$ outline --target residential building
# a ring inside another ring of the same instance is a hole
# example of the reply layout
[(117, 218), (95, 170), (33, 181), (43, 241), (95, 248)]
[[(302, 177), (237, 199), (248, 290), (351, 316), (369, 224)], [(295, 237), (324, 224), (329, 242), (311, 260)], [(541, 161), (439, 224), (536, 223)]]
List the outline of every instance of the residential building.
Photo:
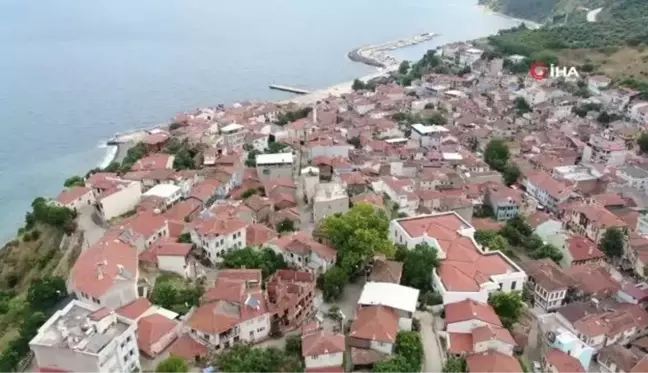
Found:
[(316, 187), (316, 192), (313, 199), (313, 213), (314, 223), (316, 224), (327, 217), (333, 215), (346, 213), (349, 209), (349, 197), (345, 188), (340, 183), (334, 182), (327, 183), (319, 184)]
[(600, 250), (593, 241), (590, 240), (583, 236), (577, 235), (572, 235), (566, 241), (566, 250), (561, 250), (563, 257), (561, 261), (561, 265), (566, 268), (573, 266), (592, 264), (601, 264), (605, 261), (606, 257), (605, 253)]
[(217, 216), (207, 215), (191, 223), (189, 230), (192, 242), (199, 248), (202, 249), (206, 256), (211, 262), (215, 263), (220, 260), (225, 253), (244, 247), (247, 241), (246, 234), (246, 229), (248, 224), (237, 218), (225, 219)]
[(169, 345), (175, 341), (178, 335), (178, 322), (158, 313), (156, 313), (140, 318), (137, 323), (138, 327), (137, 333), (138, 347), (146, 356), (153, 357), (159, 356)]
[(587, 77), (587, 88), (591, 93), (596, 95), (600, 94), (602, 90), (606, 89), (611, 83), (611, 79), (605, 76), (600, 75), (591, 76)]
[[(594, 355), (594, 349), (582, 341), (574, 334), (568, 330), (562, 327), (558, 327), (556, 330), (548, 333), (550, 346), (554, 349), (574, 358), (578, 361), (582, 369), (587, 370), (591, 362)], [(554, 356), (550, 356), (553, 358), (545, 364), (553, 363), (556, 368), (558, 368), (557, 362)], [(570, 371), (568, 373), (578, 372), (579, 370)], [(563, 358), (560, 360), (567, 360)]]
[(542, 365), (546, 372), (553, 373), (585, 373), (586, 371), (578, 359), (556, 348), (552, 348), (542, 356)]
[(240, 148), (244, 144), (245, 140), (246, 131), (244, 126), (236, 123), (231, 123), (220, 128), (221, 135), (223, 136), (226, 146), (231, 149), (235, 149)]
[(81, 253), (70, 272), (69, 281), (69, 288), (79, 300), (96, 305), (114, 309), (129, 303), (138, 298), (137, 286), (138, 278), (138, 253), (136, 248), (124, 242), (122, 237), (116, 232), (108, 232), (102, 239)]
[(630, 117), (633, 121), (642, 125), (648, 123), (648, 102), (644, 101), (640, 101), (633, 104), (629, 109)]
[(571, 282), (571, 280), (551, 259), (543, 259), (524, 263), (523, 266), (528, 276), (526, 285), (532, 292), (534, 299), (533, 306), (549, 311), (559, 308), (562, 306)]
[(359, 308), (351, 325), (350, 331), (348, 335), (348, 344), (352, 347), (367, 350), (372, 350), (380, 352), (384, 354), (392, 354), (395, 350), (396, 337), (399, 330), (399, 315), (397, 310), (388, 307), (376, 305)]
[(375, 282), (388, 282), (398, 284), (400, 284), (403, 268), (403, 263), (395, 261), (389, 260), (383, 257), (375, 257), (371, 268), (371, 272), (368, 278), (368, 281)]
[(278, 153), (276, 154), (260, 154), (256, 156), (256, 167), (259, 180), (263, 183), (270, 180), (277, 179), (288, 179), (292, 178), (293, 170), (293, 153)]
[(495, 351), (487, 352), (469, 355), (466, 359), (467, 368), (469, 373), (480, 372), (494, 372), (511, 373), (516, 372), (518, 373), (523, 371), (521, 366), (517, 358)]
[(419, 207), (419, 197), (414, 191), (414, 187), (415, 185), (413, 179), (408, 178), (404, 179), (400, 179), (392, 176), (384, 176), (372, 183), (373, 190), (379, 193), (384, 193), (393, 202), (398, 206), (399, 213), (404, 213), (408, 215), (414, 215)]
[(648, 166), (641, 164), (637, 165), (623, 165), (617, 168), (616, 176), (621, 179), (626, 186), (632, 187), (645, 192), (648, 192)]
[(449, 334), (457, 333), (460, 334), (470, 334), (476, 328), (486, 326), (503, 327), (500, 319), (497, 315), (492, 307), (488, 304), (475, 301), (470, 299), (461, 301), (444, 305), (445, 313), (445, 326), (444, 331)]
[(173, 169), (174, 159), (175, 161), (175, 156), (170, 154), (160, 153), (154, 153), (145, 156), (133, 164), (130, 171), (155, 170), (162, 170), (166, 169), (169, 170)]
[(542, 171), (535, 171), (526, 175), (522, 182), (522, 184), (529, 195), (537, 200), (540, 205), (552, 212), (558, 210), (558, 206), (567, 200), (571, 193), (571, 188), (553, 178), (548, 174)]
[(192, 249), (192, 244), (188, 243), (179, 243), (174, 239), (167, 238), (162, 240), (157, 241), (144, 252), (139, 255), (139, 259), (140, 265), (147, 264), (162, 271), (174, 273), (184, 277), (191, 278), (195, 273), (192, 260), (194, 259), (190, 259), (190, 253)]
[(491, 292), (498, 291), (522, 291), (527, 274), (515, 263), (499, 251), (492, 251), (484, 252), (474, 239), (475, 229), (455, 212), (450, 212), (441, 214), (423, 215), (417, 217), (392, 220), (390, 224), (390, 239), (396, 244), (402, 244), (411, 249), (422, 242), (438, 248), (438, 257), (441, 262), (439, 269), (433, 269), (433, 287), (442, 295), (444, 304), (453, 303), (468, 299), (472, 299), (479, 302), (486, 303)]
[(266, 246), (284, 257), (287, 264), (301, 270), (311, 272), (318, 275), (324, 273), (335, 264), (337, 254), (336, 250), (324, 244), (318, 242), (309, 234), (305, 232), (294, 232), (294, 233), (275, 238), (267, 242)]
[(302, 356), (304, 359), (306, 370), (317, 369), (343, 368), (344, 362), (344, 354), (346, 350), (345, 338), (344, 334), (335, 333), (323, 330), (319, 328), (315, 330), (304, 330), (302, 337)]
[(399, 317), (398, 322), (399, 330), (403, 330), (408, 331), (412, 329), (412, 318), (417, 306), (419, 291), (420, 290), (393, 283), (381, 282), (367, 282), (364, 286), (358, 302), (359, 308), (370, 306), (382, 306), (396, 310)]
[(231, 346), (235, 343), (240, 342), (254, 343), (262, 341), (269, 337), (271, 326), (272, 311), (261, 289), (257, 286), (251, 286), (245, 280), (229, 278), (218, 278), (213, 287), (207, 290), (200, 301), (200, 306), (189, 316), (185, 329), (190, 333), (192, 337), (218, 351)]
[(577, 233), (582, 235), (594, 242), (598, 244), (602, 238), (606, 230), (612, 228), (617, 228), (625, 232), (627, 229), (627, 224), (611, 212), (605, 208), (597, 205), (579, 204), (570, 207), (570, 210), (566, 216), (568, 227)]
[(644, 372), (648, 367), (648, 356), (644, 353), (635, 349), (631, 349), (618, 345), (612, 345), (602, 349), (597, 357), (597, 361), (602, 369), (601, 370), (602, 372), (611, 373), (625, 373)]
[(418, 141), (420, 146), (423, 147), (439, 148), (441, 144), (441, 139), (449, 133), (448, 129), (442, 126), (434, 125), (425, 125), (419, 123), (411, 125), (411, 133), (410, 138)]
[(118, 226), (113, 227), (117, 230), (122, 232), (120, 238), (124, 241), (137, 248), (138, 252), (141, 252), (152, 245), (157, 241), (164, 238), (169, 237), (169, 231), (168, 222), (165, 215), (152, 211), (144, 211), (135, 214), (120, 221)]
[(608, 130), (599, 135), (591, 135), (583, 150), (582, 161), (602, 164), (608, 166), (622, 166), (625, 162), (627, 152), (624, 140), (616, 137), (614, 133)]
[(40, 327), (36, 336), (29, 342), (29, 346), (34, 355), (35, 363), (41, 371), (88, 372), (106, 372), (115, 373), (141, 371), (137, 342), (137, 323), (119, 316), (109, 309), (75, 300), (73, 300), (62, 309), (57, 311)]
[(82, 186), (73, 186), (62, 191), (53, 202), (59, 206), (68, 208), (75, 211), (83, 208), (88, 206), (92, 206), (96, 201), (94, 194), (91, 188)]
[(97, 213), (101, 217), (103, 221), (107, 221), (133, 210), (141, 200), (142, 192), (142, 186), (140, 182), (129, 181), (118, 179), (107, 179), (99, 186), (93, 186), (95, 197), (97, 201), (96, 206)]
[(503, 185), (496, 185), (486, 188), (484, 203), (490, 206), (497, 221), (505, 221), (519, 215), (523, 200), (522, 192), (518, 190), (512, 189)]
[(312, 273), (292, 270), (279, 270), (269, 278), (266, 284), (267, 294), (267, 298), (273, 308), (272, 324), (282, 330), (289, 330), (300, 326), (315, 315), (316, 310), (315, 306), (316, 278)]
[(183, 197), (183, 193), (182, 188), (173, 184), (158, 184), (144, 193), (143, 196), (146, 197), (157, 197), (163, 200), (165, 205), (168, 207), (176, 203)]

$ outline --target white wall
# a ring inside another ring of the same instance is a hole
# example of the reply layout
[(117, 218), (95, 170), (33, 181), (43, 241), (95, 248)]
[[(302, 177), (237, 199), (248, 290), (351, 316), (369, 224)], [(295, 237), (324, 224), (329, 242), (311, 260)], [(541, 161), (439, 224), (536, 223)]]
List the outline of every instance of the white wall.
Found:
[(341, 352), (338, 353), (309, 356), (305, 356), (305, 365), (307, 369), (341, 366), (343, 365), (343, 360), (344, 354)]
[(449, 333), (460, 333), (467, 334), (472, 333), (472, 330), (479, 327), (491, 325), (479, 319), (472, 319), (468, 320), (459, 322), (451, 323), (446, 324), (446, 331)]
[(100, 203), (102, 207), (103, 215), (104, 220), (109, 220), (134, 209), (140, 201), (142, 193), (142, 187), (140, 182), (132, 182), (119, 191), (110, 195), (100, 199)]
[(374, 341), (370, 341), (370, 349), (388, 354), (392, 354), (394, 351), (394, 344), (385, 342)]
[(180, 275), (186, 278), (189, 272), (186, 261), (184, 256), (167, 256), (157, 255), (158, 264), (158, 268), (161, 270), (175, 273)]
[(216, 262), (217, 258), (222, 257), (223, 254), (229, 250), (233, 250), (243, 248), (246, 244), (246, 227), (230, 234), (216, 237), (208, 236), (200, 236), (198, 232), (193, 228), (190, 232), (191, 238), (193, 243), (202, 248), (207, 252), (212, 262)]
[(485, 341), (474, 344), (474, 352), (478, 353), (482, 352), (491, 351), (497, 351), (508, 356), (512, 356), (513, 352), (514, 346), (510, 344), (504, 343), (498, 340), (488, 340), (490, 341)]
[(87, 192), (87, 193), (79, 197), (73, 201), (67, 204), (63, 205), (61, 205), (70, 209), (77, 210), (81, 209), (81, 208), (89, 206), (95, 203), (96, 201), (94, 194), (91, 189)]

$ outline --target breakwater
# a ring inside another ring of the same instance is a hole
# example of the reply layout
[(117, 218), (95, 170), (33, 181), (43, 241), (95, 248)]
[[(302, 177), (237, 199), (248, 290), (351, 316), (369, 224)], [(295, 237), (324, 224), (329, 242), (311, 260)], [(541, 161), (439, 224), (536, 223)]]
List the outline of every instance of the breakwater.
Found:
[(354, 49), (348, 55), (349, 59), (355, 62), (360, 62), (372, 66), (382, 68), (397, 65), (401, 62), (387, 53), (389, 51), (407, 47), (422, 43), (430, 40), (439, 35), (435, 33), (424, 33), (408, 38)]

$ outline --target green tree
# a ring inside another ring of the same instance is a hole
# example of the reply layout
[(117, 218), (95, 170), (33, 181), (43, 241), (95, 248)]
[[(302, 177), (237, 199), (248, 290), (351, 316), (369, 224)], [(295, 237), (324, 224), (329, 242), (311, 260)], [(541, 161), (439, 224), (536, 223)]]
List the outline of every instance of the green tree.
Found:
[(65, 281), (62, 277), (56, 276), (48, 276), (34, 280), (28, 290), (27, 299), (33, 310), (43, 310), (48, 311), (67, 295), (67, 290)]
[(119, 172), (121, 166), (119, 162), (111, 162), (108, 166), (103, 169), (104, 172), (108, 172), (115, 173)]
[(225, 372), (292, 372), (301, 371), (302, 368), (299, 360), (294, 357), (290, 357), (282, 350), (275, 348), (252, 348), (251, 346), (242, 344), (237, 344), (232, 347), (221, 352), (216, 359), (216, 365), (220, 371)]
[(405, 60), (401, 62), (398, 69), (399, 74), (403, 75), (407, 74), (410, 68), (410, 64), (409, 61)]
[(619, 229), (613, 227), (606, 230), (601, 240), (600, 245), (601, 250), (610, 258), (619, 258), (623, 255), (624, 251), (624, 236), (623, 232)]
[(295, 227), (293, 221), (289, 219), (284, 219), (284, 220), (280, 222), (277, 226), (277, 232), (281, 233), (286, 232), (290, 232), (295, 231)]
[(486, 248), (487, 247), (489, 251), (500, 251), (506, 254), (510, 254), (510, 249), (508, 241), (502, 236), (498, 234), (497, 234), (491, 238), (486, 244)]
[(463, 373), (467, 372), (467, 366), (465, 358), (449, 357), (446, 361), (442, 369), (442, 373)]
[(386, 373), (391, 372), (395, 373), (406, 372), (414, 372), (411, 370), (409, 370), (409, 362), (403, 356), (399, 355), (395, 355), (388, 359), (379, 361), (374, 365), (373, 372), (384, 372)]
[(423, 346), (421, 341), (420, 334), (414, 331), (401, 331), (397, 333), (396, 346), (396, 353), (404, 358), (408, 363), (408, 369), (404, 372), (420, 372), (422, 365), (424, 354)]
[(521, 172), (517, 165), (509, 163), (505, 167), (502, 173), (503, 178), (504, 182), (507, 186), (509, 186), (516, 183), (521, 175)]
[(73, 176), (65, 180), (64, 185), (67, 188), (75, 186), (84, 186), (85, 184), (84, 178), (80, 176)]
[(293, 355), (301, 357), (302, 355), (302, 339), (300, 335), (291, 335), (286, 338), (285, 349), (286, 353), (290, 355)]
[(522, 97), (516, 97), (515, 102), (515, 108), (519, 116), (524, 114), (532, 111), (531, 107), (527, 101)]
[(196, 167), (194, 159), (189, 149), (184, 147), (175, 153), (175, 156), (173, 164), (173, 168), (176, 170), (191, 169), (195, 169)]
[(344, 269), (338, 266), (334, 266), (321, 276), (320, 285), (323, 295), (324, 300), (328, 302), (339, 299), (342, 295), (345, 287), (349, 281), (349, 277)]
[(188, 367), (185, 361), (180, 357), (171, 356), (165, 360), (161, 361), (156, 367), (155, 372), (160, 373), (171, 373), (176, 372), (181, 373), (188, 372)]
[(355, 79), (352, 84), (352, 90), (356, 91), (365, 89), (366, 87), (365, 83), (358, 79)]
[(508, 162), (509, 156), (509, 150), (507, 144), (501, 139), (497, 138), (491, 140), (488, 144), (485, 151), (484, 155), (484, 159), (487, 164), (492, 168), (499, 171), (503, 171)]
[(531, 257), (534, 259), (541, 259), (548, 258), (552, 260), (559, 265), (563, 257), (562, 253), (554, 245), (548, 244), (544, 244), (531, 253)]
[(365, 265), (378, 253), (391, 257), (394, 252), (394, 247), (388, 236), (389, 221), (385, 213), (366, 203), (359, 203), (346, 213), (342, 215), (333, 215), (326, 218), (321, 225), (321, 229), (332, 243), (338, 254), (338, 265), (344, 269), (348, 276), (353, 276), (361, 272)]
[(521, 292), (497, 292), (491, 294), (488, 301), (500, 318), (504, 327), (509, 328), (513, 326), (519, 319), (522, 314), (524, 304)]
[(155, 284), (151, 297), (151, 302), (164, 308), (171, 309), (177, 304), (178, 292), (172, 283), (168, 282), (159, 282)]
[(437, 268), (439, 264), (437, 256), (437, 249), (427, 244), (423, 243), (424, 244), (418, 244), (406, 254), (403, 266), (403, 273), (401, 283), (404, 285), (424, 291), (425, 290), (431, 290), (432, 272), (432, 268)]
[(251, 189), (248, 189), (242, 194), (242, 198), (245, 199), (246, 199), (252, 196), (259, 193), (259, 190), (254, 188), (249, 188)]
[(526, 240), (523, 241), (523, 245), (528, 251), (532, 252), (537, 250), (541, 247), (542, 247), (544, 243), (541, 237), (534, 233), (524, 239)]
[(223, 256), (223, 261), (222, 265), (226, 268), (254, 268), (261, 269), (263, 278), (266, 278), (281, 269), (287, 268), (287, 265), (284, 260), (283, 256), (276, 253), (272, 250), (268, 248), (261, 250), (256, 250), (250, 247), (246, 247), (242, 249), (228, 252)]
[(182, 243), (192, 243), (191, 239), (191, 235), (188, 233), (183, 233), (178, 237), (177, 242)]
[(278, 142), (271, 142), (268, 144), (268, 148), (266, 153), (274, 154), (275, 153), (279, 153), (283, 152), (286, 147), (286, 145)]
[(489, 241), (493, 239), (496, 235), (497, 237), (497, 232), (481, 230), (477, 230), (474, 235), (475, 240), (481, 245), (487, 245)]
[(426, 118), (422, 121), (429, 125), (445, 125), (447, 122), (446, 118), (440, 113), (438, 112)]
[(643, 153), (648, 153), (648, 133), (643, 131), (639, 137), (638, 136), (637, 143), (642, 154)]

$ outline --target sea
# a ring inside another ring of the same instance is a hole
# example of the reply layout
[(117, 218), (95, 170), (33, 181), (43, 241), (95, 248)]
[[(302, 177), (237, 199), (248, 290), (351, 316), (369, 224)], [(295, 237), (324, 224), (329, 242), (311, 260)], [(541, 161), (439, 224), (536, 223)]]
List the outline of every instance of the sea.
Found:
[(321, 88), (375, 72), (374, 68), (347, 60), (347, 53), (357, 47), (401, 39), (427, 32), (442, 34), (433, 41), (397, 51), (393, 55), (399, 58), (413, 60), (420, 58), (426, 50), (445, 43), (482, 37), (516, 25), (519, 21), (490, 12), (476, 5), (477, 0), (240, 0), (236, 1), (210, 0), (44, 0), (34, 1), (0, 0), (0, 176), (0, 239), (11, 239), (21, 225), (32, 200), (38, 196), (56, 196), (62, 189), (64, 179), (111, 161), (115, 148), (107, 148), (105, 142), (116, 133), (155, 125), (166, 121), (177, 113), (211, 105), (247, 100), (283, 100), (291, 95), (267, 89), (269, 84), (282, 84), (312, 89)]

